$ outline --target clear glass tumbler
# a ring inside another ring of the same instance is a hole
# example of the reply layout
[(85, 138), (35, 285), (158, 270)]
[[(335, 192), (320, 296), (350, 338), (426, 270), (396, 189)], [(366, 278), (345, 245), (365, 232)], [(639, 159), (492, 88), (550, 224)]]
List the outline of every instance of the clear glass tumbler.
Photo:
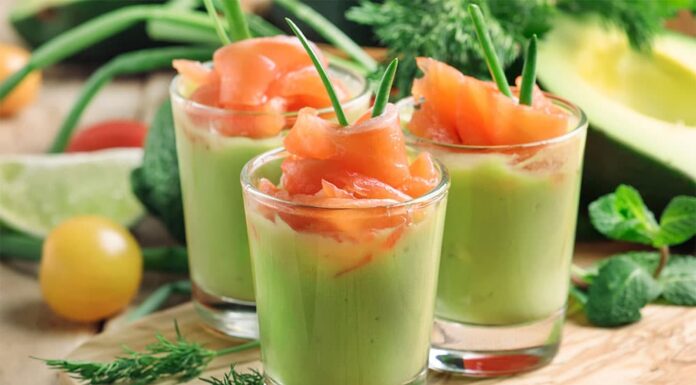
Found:
[(289, 155), (283, 149), (260, 155), (245, 166), (241, 177), (243, 186), (258, 311), (263, 365), (267, 385), (405, 385), (425, 383), (449, 175), (440, 167), (441, 179), (437, 187), (423, 196), (406, 202), (380, 206), (329, 207), (305, 205), (264, 194), (256, 186), (261, 177), (278, 183), (281, 161)]
[[(178, 160), (183, 198), (189, 265), (193, 291), (193, 302), (198, 313), (209, 327), (229, 335), (246, 338), (258, 338), (258, 329), (255, 310), (255, 302), (248, 244), (239, 176), (243, 166), (254, 156), (282, 145), (283, 132), (275, 137), (258, 139), (242, 136), (229, 136), (228, 132), (245, 132), (244, 126), (262, 124), (265, 119), (279, 119), (278, 115), (229, 110), (204, 105), (193, 101), (183, 94), (185, 88), (178, 75), (171, 84), (170, 91), (176, 134)], [(371, 94), (365, 78), (345, 68), (331, 66), (329, 72), (333, 77), (342, 81), (354, 96), (343, 104), (349, 119), (356, 119), (369, 108)], [(296, 111), (282, 116), (288, 128), (293, 124)], [(325, 114), (333, 113), (331, 109), (326, 109)]]
[[(419, 150), (431, 152), (449, 170), (451, 182), (443, 244), (430, 363), (431, 369), (481, 377), (515, 374), (545, 365), (554, 357), (559, 346), (569, 285), (569, 273), (573, 250), (587, 121), (581, 110), (567, 101), (547, 95), (559, 110), (567, 113), (570, 118), (569, 130), (561, 136), (542, 141), (517, 145), (475, 146), (443, 144), (407, 133), (407, 142)], [(414, 105), (412, 100), (401, 102), (402, 118), (407, 121)]]

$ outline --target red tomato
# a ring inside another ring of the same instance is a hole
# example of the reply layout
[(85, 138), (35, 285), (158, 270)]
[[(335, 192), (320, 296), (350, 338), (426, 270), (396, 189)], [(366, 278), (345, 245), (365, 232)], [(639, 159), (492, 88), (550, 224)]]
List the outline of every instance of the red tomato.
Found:
[(136, 147), (143, 147), (148, 129), (143, 123), (134, 120), (116, 119), (101, 122), (88, 127), (76, 133), (70, 141), (65, 152), (85, 152), (94, 151), (111, 148)]

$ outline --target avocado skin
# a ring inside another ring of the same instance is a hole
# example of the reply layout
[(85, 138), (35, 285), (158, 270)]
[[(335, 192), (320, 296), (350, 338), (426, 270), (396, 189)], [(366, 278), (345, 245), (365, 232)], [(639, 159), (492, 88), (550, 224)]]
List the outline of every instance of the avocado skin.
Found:
[(648, 154), (632, 148), (606, 134), (603, 130), (590, 126), (588, 133), (584, 162), (584, 167), (581, 191), (580, 212), (577, 235), (578, 240), (585, 240), (604, 239), (591, 226), (587, 213), (587, 205), (601, 196), (613, 192), (619, 184), (627, 184), (636, 188), (640, 193), (648, 207), (658, 216), (673, 197), (677, 195), (696, 195), (696, 181), (667, 164), (661, 163)]
[[(33, 48), (37, 47), (58, 35), (90, 19), (123, 7), (135, 5), (164, 3), (166, 0), (111, 0), (105, 1), (83, 0), (75, 0), (65, 4), (54, 6), (47, 5), (38, 11), (28, 15), (10, 15), (10, 23), (18, 34)], [(145, 28), (145, 23), (139, 23), (95, 45), (68, 59), (74, 62), (100, 62), (105, 61), (121, 53), (154, 46), (161, 45), (148, 38)]]

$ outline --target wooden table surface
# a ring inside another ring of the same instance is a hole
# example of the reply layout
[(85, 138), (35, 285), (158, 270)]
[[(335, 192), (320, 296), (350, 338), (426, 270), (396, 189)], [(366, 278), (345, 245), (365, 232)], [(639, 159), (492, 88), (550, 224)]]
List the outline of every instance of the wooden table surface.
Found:
[[(642, 384), (696, 385), (696, 309), (650, 306), (645, 312), (647, 318), (639, 324), (613, 331), (589, 328), (581, 323), (574, 325), (585, 330), (559, 355), (559, 360), (573, 359), (578, 363), (574, 370), (559, 371), (552, 368), (539, 373), (499, 382), (485, 381), (481, 384)], [(83, 354), (85, 350), (106, 341), (111, 344), (106, 348), (115, 351), (119, 340), (112, 337), (122, 328), (132, 328), (144, 338), (151, 334), (151, 329), (126, 325), (117, 318), (101, 324), (79, 324), (66, 321), (54, 315), (42, 301), (34, 264), (2, 261), (0, 265), (0, 384), (51, 385), (57, 383), (58, 376), (32, 357), (51, 358), (66, 357), (77, 348), (106, 329), (108, 333), (103, 333), (76, 353)], [(83, 68), (59, 66), (47, 71), (38, 101), (14, 118), (0, 120), (0, 154), (41, 152), (46, 149), (89, 73)], [(134, 118), (149, 122), (156, 108), (165, 97), (171, 73), (164, 72), (142, 77), (121, 78), (103, 89), (84, 114), (82, 125), (108, 118)], [(6, 22), (8, 10), (16, 0), (0, 0), (0, 42), (14, 42), (18, 40)], [(163, 282), (182, 278), (181, 276), (147, 274), (135, 304)], [(581, 246), (578, 256), (580, 263), (611, 254), (613, 245)], [(156, 224), (148, 222), (138, 229), (150, 241), (161, 239), (163, 230)], [(450, 380), (436, 376), (430, 382), (434, 384), (463, 384), (464, 380)], [(158, 318), (166, 322), (183, 308), (176, 308)], [(185, 298), (173, 298), (170, 305), (185, 301)]]

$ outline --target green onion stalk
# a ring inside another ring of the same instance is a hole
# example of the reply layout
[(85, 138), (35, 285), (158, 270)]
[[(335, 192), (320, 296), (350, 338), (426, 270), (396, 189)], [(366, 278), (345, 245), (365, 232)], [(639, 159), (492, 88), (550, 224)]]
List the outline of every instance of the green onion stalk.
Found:
[(172, 60), (180, 58), (203, 61), (211, 58), (214, 50), (212, 47), (170, 47), (149, 49), (125, 53), (118, 56), (101, 67), (89, 78), (60, 128), (49, 150), (50, 153), (59, 153), (64, 151), (75, 128), (81, 116), (95, 95), (110, 81), (115, 77), (121, 75), (129, 75), (143, 73), (163, 68), (171, 67)]
[(338, 123), (344, 127), (349, 125), (345, 114), (342, 108), (341, 103), (331, 82), (323, 66), (314, 50), (310, 45), (308, 40), (303, 33), (292, 20), (286, 17), (286, 21), (293, 32), (300, 41), (309, 56), (315, 67), (330, 98)]
[(487, 64), (492, 77), (497, 85), (501, 93), (511, 98), (513, 97), (512, 93), (499, 60), (496, 53), (481, 10), (476, 4), (470, 4), (468, 7), (468, 11), (473, 21), (476, 32)]
[(34, 51), (28, 63), (18, 71), (9, 76), (0, 86), (0, 100), (4, 99), (30, 72), (53, 65), (101, 41), (122, 31), (139, 22), (146, 20), (164, 20), (195, 28), (208, 28), (213, 23), (205, 14), (179, 10), (157, 5), (138, 5), (119, 9), (92, 19), (60, 35), (44, 44)]
[[(169, 247), (159, 247), (143, 248), (142, 251), (144, 266), (144, 270), (172, 273), (184, 273), (188, 271), (187, 252), (185, 247), (175, 246)], [(0, 233), (0, 258), (10, 258), (16, 260), (20, 260), (36, 262), (40, 261), (42, 253), (43, 239), (23, 234), (1, 230)]]

